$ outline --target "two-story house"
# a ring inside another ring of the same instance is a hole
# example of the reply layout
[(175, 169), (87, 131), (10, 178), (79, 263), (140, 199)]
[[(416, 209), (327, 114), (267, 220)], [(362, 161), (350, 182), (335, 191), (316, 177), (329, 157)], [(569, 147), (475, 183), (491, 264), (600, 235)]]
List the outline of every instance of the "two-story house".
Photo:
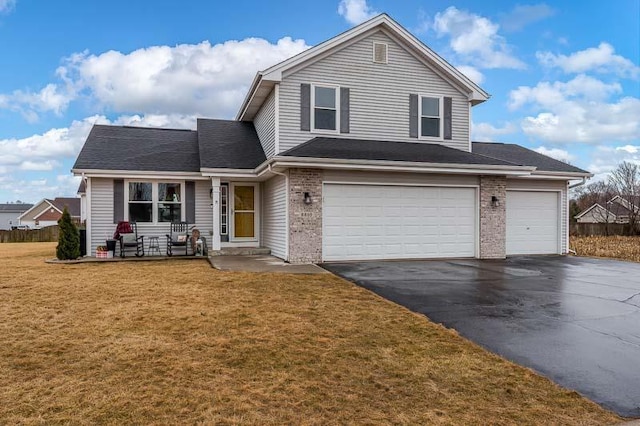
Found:
[(275, 256), (297, 263), (345, 260), (460, 257), (501, 258), (511, 254), (566, 254), (568, 246), (567, 188), (570, 180), (591, 176), (587, 172), (516, 145), (471, 142), (471, 107), (489, 99), (488, 94), (384, 13), (344, 33), (257, 74), (235, 120), (198, 119), (196, 131), (94, 125), (72, 171), (84, 178), (86, 194), (88, 253), (94, 253), (121, 220), (137, 221), (140, 234), (165, 236), (171, 221), (184, 220), (198, 227), (214, 250), (229, 247), (268, 247)]

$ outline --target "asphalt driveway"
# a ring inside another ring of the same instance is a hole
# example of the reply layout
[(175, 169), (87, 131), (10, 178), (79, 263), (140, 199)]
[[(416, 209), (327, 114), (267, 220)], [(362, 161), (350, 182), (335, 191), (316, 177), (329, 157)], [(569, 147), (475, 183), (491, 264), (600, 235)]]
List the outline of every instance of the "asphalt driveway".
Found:
[(531, 256), (497, 260), (396, 261), (322, 264), (324, 268), (403, 306), (426, 315), (432, 320), (454, 329), (467, 338), (515, 362), (533, 369), (565, 387), (573, 389), (625, 417), (640, 417), (640, 264), (608, 260), (556, 256), (544, 257)]

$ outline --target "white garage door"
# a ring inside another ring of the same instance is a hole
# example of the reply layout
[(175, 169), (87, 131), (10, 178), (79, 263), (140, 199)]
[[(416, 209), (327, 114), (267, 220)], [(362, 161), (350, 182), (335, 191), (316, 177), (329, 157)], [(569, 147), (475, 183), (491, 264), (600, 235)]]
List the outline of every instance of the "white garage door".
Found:
[(465, 257), (475, 257), (476, 196), (473, 188), (425, 187), (339, 184), (325, 184), (323, 195), (323, 260), (348, 260)]
[(511, 191), (507, 191), (506, 214), (507, 220), (506, 255), (525, 254), (554, 254), (559, 253), (559, 196), (557, 192)]

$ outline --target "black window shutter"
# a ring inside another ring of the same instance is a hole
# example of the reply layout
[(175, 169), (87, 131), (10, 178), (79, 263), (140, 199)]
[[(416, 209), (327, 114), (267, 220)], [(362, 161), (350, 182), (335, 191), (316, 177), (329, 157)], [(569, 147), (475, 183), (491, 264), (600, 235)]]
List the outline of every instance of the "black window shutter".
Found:
[(300, 91), (300, 129), (303, 131), (310, 131), (310, 120), (311, 108), (310, 104), (311, 98), (311, 88), (310, 84), (301, 84)]
[(185, 219), (187, 223), (191, 224), (195, 224), (196, 220), (195, 213), (195, 181), (185, 181)]
[(350, 133), (350, 89), (345, 87), (341, 87), (340, 90), (340, 133)]
[(444, 97), (444, 139), (451, 140), (452, 138), (452, 97)]
[(119, 222), (124, 220), (124, 180), (120, 179), (115, 179), (113, 182), (113, 223), (116, 224)]
[(410, 137), (414, 138), (418, 138), (418, 94), (410, 94), (410, 98), (409, 102), (410, 102), (409, 108), (410, 114)]

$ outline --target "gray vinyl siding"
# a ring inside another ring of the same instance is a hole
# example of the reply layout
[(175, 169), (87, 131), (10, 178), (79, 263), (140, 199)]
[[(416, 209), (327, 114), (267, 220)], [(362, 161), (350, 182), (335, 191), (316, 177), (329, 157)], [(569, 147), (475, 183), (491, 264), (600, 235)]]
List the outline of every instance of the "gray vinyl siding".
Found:
[(270, 249), (272, 255), (286, 260), (287, 228), (286, 222), (287, 222), (286, 178), (283, 176), (276, 176), (263, 184), (262, 199), (263, 203), (262, 210), (262, 245)]
[(561, 253), (567, 253), (568, 249), (567, 231), (569, 224), (569, 217), (567, 201), (567, 181), (547, 180), (517, 179), (507, 179), (507, 190), (522, 189), (539, 190), (551, 190), (560, 191), (560, 214), (562, 219), (559, 227), (561, 234), (560, 238), (561, 242)]
[[(469, 151), (469, 103), (467, 97), (427, 67), (381, 31), (377, 31), (331, 55), (283, 77), (279, 95), (279, 147), (281, 152), (313, 138), (317, 133), (300, 131), (300, 83), (321, 83), (337, 85), (350, 88), (350, 133), (344, 136), (337, 132), (334, 137), (342, 137), (411, 142), (430, 142), (410, 137), (409, 94), (426, 94), (451, 97), (453, 113), (452, 125), (453, 139), (434, 142), (464, 150)], [(377, 64), (372, 62), (372, 46), (374, 41), (388, 44), (389, 64)]]
[(254, 125), (261, 144), (267, 158), (272, 157), (275, 153), (275, 90), (272, 91), (265, 101), (261, 108), (256, 115), (254, 121)]
[(17, 226), (18, 224), (18, 217), (19, 217), (21, 213), (0, 213), (0, 230), (10, 230), (12, 225), (13, 226)]
[[(91, 225), (91, 256), (95, 256), (96, 246), (104, 245), (107, 238), (112, 238), (116, 227), (113, 221), (113, 179), (91, 178), (91, 215), (90, 219)], [(196, 181), (195, 205), (196, 221), (195, 226), (210, 242), (212, 229), (212, 210), (209, 192), (211, 185), (209, 181)], [(138, 228), (138, 235), (144, 235), (145, 253), (148, 249), (148, 237), (155, 236), (159, 237), (160, 249), (163, 255), (166, 251), (166, 235), (170, 230), (170, 223), (152, 224), (139, 223)]]
[(91, 204), (90, 209), (91, 215), (89, 219), (91, 230), (91, 246), (90, 255), (95, 256), (96, 247), (100, 245), (106, 245), (106, 239), (112, 239), (115, 229), (115, 225), (113, 222), (113, 179), (101, 178), (91, 178), (90, 189)]
[(196, 221), (195, 225), (199, 229), (202, 236), (206, 237), (209, 248), (211, 247), (211, 238), (213, 230), (213, 211), (212, 200), (210, 196), (211, 182), (209, 181), (195, 181), (195, 217)]

